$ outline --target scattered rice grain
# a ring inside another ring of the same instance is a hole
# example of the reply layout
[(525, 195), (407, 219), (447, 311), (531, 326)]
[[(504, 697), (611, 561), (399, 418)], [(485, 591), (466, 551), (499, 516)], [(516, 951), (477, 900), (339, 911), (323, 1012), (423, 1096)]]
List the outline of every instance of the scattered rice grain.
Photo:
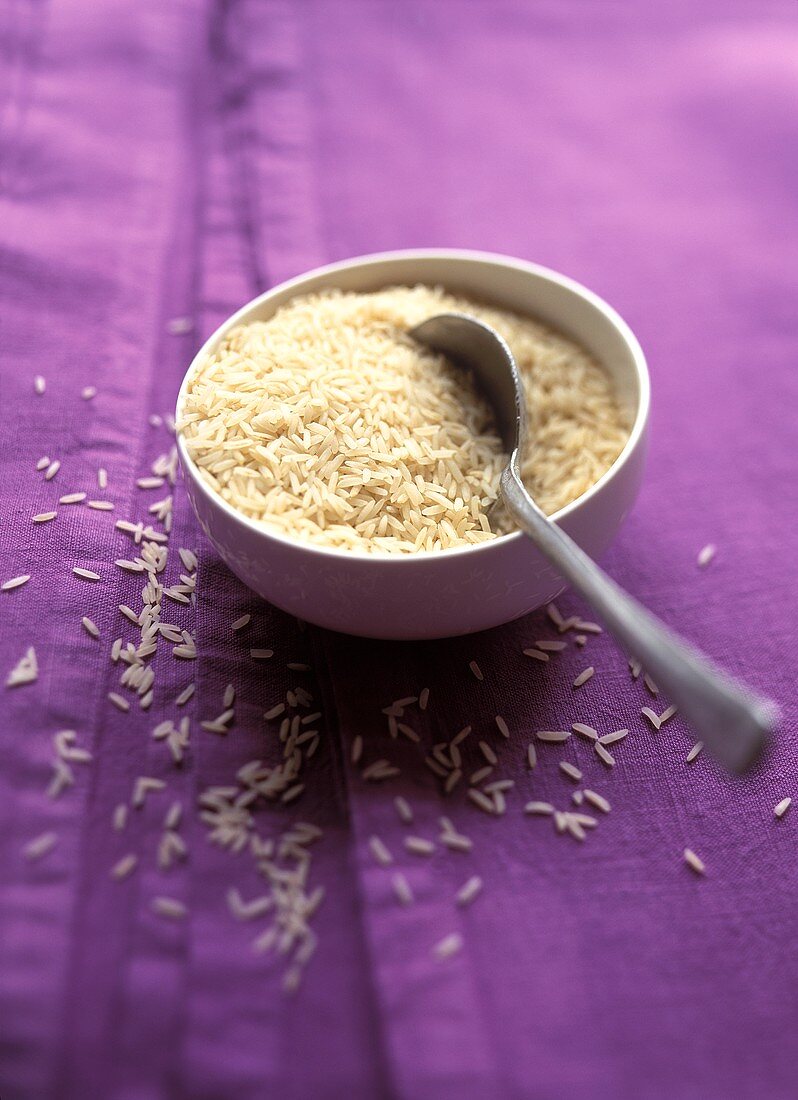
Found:
[(596, 754), (603, 763), (609, 767), (614, 767), (616, 762), (614, 758), (606, 748), (598, 740), (594, 746)]
[(685, 848), (683, 854), (684, 860), (691, 869), (698, 875), (704, 875), (707, 870), (703, 861), (694, 851), (689, 848)]
[(129, 875), (135, 868), (138, 862), (138, 857), (133, 853), (129, 853), (120, 859), (112, 868), (110, 874), (112, 878), (119, 880), (123, 879)]
[(155, 897), (151, 903), (151, 910), (158, 915), (177, 920), (183, 919), (187, 914), (187, 909), (185, 905), (176, 899), (165, 897)]
[(0, 590), (5, 591), (10, 591), (24, 585), (31, 579), (31, 575), (22, 574), (10, 579), (0, 586)]
[(583, 791), (585, 800), (592, 804), (596, 808), (605, 813), (609, 813), (611, 809), (609, 801), (601, 795), (589, 789)]
[(394, 806), (401, 821), (405, 824), (413, 823), (414, 817), (412, 809), (404, 797), (397, 795), (394, 799)]
[(457, 904), (462, 907), (470, 905), (476, 898), (483, 889), (483, 881), (478, 875), (474, 875), (459, 889), (455, 896)]
[(463, 937), (458, 933), (451, 933), (438, 942), (433, 949), (433, 954), (439, 961), (443, 961), (458, 953), (463, 948)]
[(372, 835), (368, 840), (369, 849), (376, 862), (384, 866), (389, 865), (393, 863), (393, 857), (381, 839), (377, 835)]
[(100, 574), (90, 570), (80, 567), (73, 567), (72, 573), (82, 579), (93, 581), (101, 580)]
[(392, 876), (392, 885), (395, 895), (401, 904), (406, 905), (412, 904), (414, 897), (410, 886), (405, 876), (401, 873), (397, 873)]
[(42, 858), (50, 852), (56, 845), (58, 841), (58, 837), (56, 833), (52, 832), (46, 832), (41, 834), (26, 844), (23, 850), (25, 858), (32, 861)]
[(96, 639), (100, 637), (100, 631), (94, 622), (88, 617), (84, 616), (81, 621), (84, 628), (89, 635)]
[(716, 555), (716, 546), (713, 544), (706, 544), (700, 551), (697, 557), (697, 564), (699, 568), (704, 568), (710, 564)]
[(404, 844), (407, 851), (415, 855), (430, 856), (434, 854), (435, 846), (432, 842), (423, 838), (416, 836), (407, 836), (404, 840)]

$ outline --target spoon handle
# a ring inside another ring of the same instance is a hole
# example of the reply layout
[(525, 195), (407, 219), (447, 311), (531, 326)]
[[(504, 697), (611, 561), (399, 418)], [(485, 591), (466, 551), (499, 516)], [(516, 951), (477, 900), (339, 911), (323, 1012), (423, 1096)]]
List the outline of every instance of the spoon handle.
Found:
[(540, 510), (521, 483), (515, 458), (502, 474), (501, 489), (506, 505), (519, 527), (528, 535), (556, 569), (591, 605), (621, 645), (641, 664), (696, 731), (712, 754), (729, 769), (742, 772), (757, 758), (767, 738), (779, 721), (778, 707), (727, 676), (705, 656), (683, 640), (616, 584), (572, 539)]

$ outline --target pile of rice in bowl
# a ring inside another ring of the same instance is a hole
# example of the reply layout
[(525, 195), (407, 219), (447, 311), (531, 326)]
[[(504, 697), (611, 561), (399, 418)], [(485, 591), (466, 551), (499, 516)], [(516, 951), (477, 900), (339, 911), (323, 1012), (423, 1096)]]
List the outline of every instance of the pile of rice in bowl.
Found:
[(630, 431), (606, 373), (581, 347), (530, 319), (454, 296), (439, 288), (418, 285), (365, 293), (326, 292), (294, 298), (269, 320), (232, 329), (190, 377), (177, 425), (188, 451), (206, 483), (239, 512), (271, 530), (327, 547), (370, 552), (409, 553), (463, 547), (493, 539), (507, 531), (507, 519), (487, 519), (506, 459), (488, 407), (463, 372), (407, 336), (409, 329), (438, 312), (466, 312), (494, 327), (504, 337), (515, 356), (525, 387), (529, 417), (528, 445), (522, 459), (522, 476), (534, 499), (549, 515), (582, 495), (615, 462)]

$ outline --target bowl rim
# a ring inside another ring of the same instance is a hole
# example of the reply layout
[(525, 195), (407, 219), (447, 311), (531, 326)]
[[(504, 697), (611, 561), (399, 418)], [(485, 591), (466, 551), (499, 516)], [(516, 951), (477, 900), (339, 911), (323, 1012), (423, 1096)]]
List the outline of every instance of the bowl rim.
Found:
[[(249, 301), (224, 320), (208, 337), (194, 355), (182, 379), (175, 406), (175, 418), (178, 422), (188, 380), (210, 349), (226, 331), (238, 324), (259, 305), (277, 294), (296, 288), (297, 292), (309, 280), (381, 262), (420, 259), (456, 260), (497, 265), (535, 275), (558, 285), (596, 307), (617, 330), (629, 349), (637, 376), (639, 394), (635, 416), (627, 441), (615, 461), (593, 485), (573, 501), (550, 516), (557, 524), (575, 513), (617, 476), (641, 442), (649, 418), (651, 389), (647, 363), (641, 346), (630, 326), (608, 302), (576, 280), (544, 265), (503, 254), (479, 250), (447, 248), (418, 248), (385, 251), (361, 255), (319, 266), (277, 284)], [(337, 547), (325, 547), (269, 529), (239, 512), (205, 483), (187, 450), (181, 432), (176, 429), (175, 438), (183, 471), (189, 473), (195, 486), (211, 504), (256, 534), (289, 548), (336, 561), (357, 561), (375, 564), (422, 562), (451, 560), (455, 555), (476, 555), (527, 538), (522, 531), (514, 531), (477, 544), (440, 550), (422, 550), (404, 554), (376, 550), (371, 552)]]

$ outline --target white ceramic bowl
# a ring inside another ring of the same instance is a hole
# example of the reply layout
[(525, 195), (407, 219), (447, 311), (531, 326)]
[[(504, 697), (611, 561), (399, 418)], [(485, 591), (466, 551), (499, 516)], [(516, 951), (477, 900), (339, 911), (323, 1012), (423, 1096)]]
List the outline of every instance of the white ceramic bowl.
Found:
[[(277, 607), (319, 626), (357, 635), (393, 639), (426, 639), (470, 633), (505, 623), (547, 603), (565, 584), (527, 537), (517, 532), (470, 548), (395, 556), (326, 549), (276, 533), (241, 515), (203, 483), (180, 438), (178, 446), (188, 492), (200, 524), (227, 564), (247, 585)], [(536, 318), (578, 341), (601, 362), (613, 378), (620, 401), (628, 408), (633, 425), (629, 440), (616, 462), (589, 491), (555, 515), (556, 521), (594, 558), (611, 543), (636, 497), (643, 473), (649, 408), (649, 378), (643, 353), (632, 331), (609, 305), (581, 285), (547, 268), (500, 255), (458, 250), (413, 250), (360, 257), (320, 268), (277, 286), (240, 309), (206, 341), (189, 368), (177, 401), (179, 415), (189, 378), (232, 326), (269, 319), (290, 298), (329, 287), (365, 292), (396, 284), (439, 284), (453, 292)]]

